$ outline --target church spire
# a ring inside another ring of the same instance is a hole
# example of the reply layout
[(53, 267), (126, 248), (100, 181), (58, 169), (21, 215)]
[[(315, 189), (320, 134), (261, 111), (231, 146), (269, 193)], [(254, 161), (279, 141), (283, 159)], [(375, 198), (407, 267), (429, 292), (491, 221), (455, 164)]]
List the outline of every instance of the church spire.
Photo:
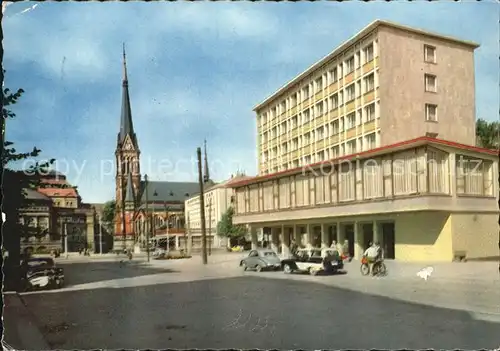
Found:
[(125, 43), (123, 43), (123, 81), (124, 85), (126, 82), (128, 83), (127, 69), (126, 64), (126, 56), (125, 47)]
[(209, 181), (210, 179), (208, 163), (207, 154), (206, 140), (204, 140), (204, 181), (205, 183)]
[(127, 135), (130, 137), (135, 148), (138, 148), (135, 134), (133, 126), (131, 109), (128, 85), (128, 79), (126, 61), (125, 44), (123, 44), (123, 70), (122, 93), (122, 101), (121, 112), (120, 131), (118, 137), (118, 141), (119, 147), (124, 142)]

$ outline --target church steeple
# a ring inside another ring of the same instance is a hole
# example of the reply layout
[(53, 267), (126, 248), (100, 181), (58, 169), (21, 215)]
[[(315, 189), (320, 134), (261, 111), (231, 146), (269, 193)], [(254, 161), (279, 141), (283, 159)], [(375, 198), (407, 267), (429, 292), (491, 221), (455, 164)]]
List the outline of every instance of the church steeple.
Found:
[(204, 182), (207, 183), (210, 179), (208, 163), (207, 154), (206, 140), (204, 140), (204, 178)]
[(132, 142), (134, 147), (137, 148), (137, 142), (136, 137), (133, 126), (131, 109), (129, 92), (128, 85), (128, 78), (126, 62), (125, 44), (123, 44), (123, 64), (122, 97), (121, 116), (120, 127), (120, 131), (118, 135), (118, 145), (121, 146), (125, 140), (128, 135)]

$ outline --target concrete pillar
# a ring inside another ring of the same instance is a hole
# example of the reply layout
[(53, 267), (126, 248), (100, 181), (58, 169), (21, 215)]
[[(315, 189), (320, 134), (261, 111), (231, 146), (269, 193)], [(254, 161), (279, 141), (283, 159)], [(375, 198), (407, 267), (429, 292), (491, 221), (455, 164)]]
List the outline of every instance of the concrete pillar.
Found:
[(328, 226), (325, 224), (321, 224), (321, 247), (329, 247), (328, 236), (329, 236), (327, 230), (328, 230)]
[(251, 228), (250, 226), (251, 242), (251, 246), (252, 250), (256, 250), (258, 247), (258, 243), (257, 228), (253, 226)]
[(375, 221), (373, 223), (373, 241), (374, 243), (377, 242), (380, 244), (382, 244), (381, 241), (381, 236), (379, 230), (379, 223)]
[(354, 225), (354, 258), (359, 259), (361, 258), (363, 253), (362, 240), (362, 234), (360, 231), (360, 226), (358, 222), (355, 222)]
[(286, 229), (284, 225), (282, 225), (281, 229), (281, 233), (282, 253), (282, 257), (285, 258), (289, 258), (290, 254), (290, 239), (289, 234), (287, 228)]
[(177, 235), (175, 235), (175, 246), (176, 250), (179, 250), (179, 236)]
[(340, 222), (337, 222), (335, 226), (335, 229), (337, 241), (337, 250), (338, 250), (340, 254), (344, 254), (344, 248), (345, 234), (341, 227), (341, 226)]
[(277, 253), (278, 253), (278, 245), (279, 237), (278, 228), (271, 228), (271, 249)]
[(307, 247), (312, 246), (313, 238), (313, 233), (312, 231), (313, 227), (311, 224), (307, 224), (306, 227), (306, 239), (305, 246)]

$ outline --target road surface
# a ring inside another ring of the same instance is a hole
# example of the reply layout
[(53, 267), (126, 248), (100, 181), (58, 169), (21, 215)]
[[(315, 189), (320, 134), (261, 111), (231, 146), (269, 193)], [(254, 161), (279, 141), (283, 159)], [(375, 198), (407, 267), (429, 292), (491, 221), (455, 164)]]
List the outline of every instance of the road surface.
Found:
[(110, 284), (111, 288), (104, 287), (51, 293), (23, 295), (28, 308), (33, 312), (47, 342), (52, 349), (87, 349), (100, 348), (111, 349), (218, 348), (341, 349), (458, 348), (463, 349), (496, 348), (500, 346), (500, 324), (496, 321), (479, 320), (467, 312), (405, 302), (346, 289), (317, 282), (322, 280), (346, 279), (346, 276), (322, 277), (285, 276), (282, 272), (257, 274), (235, 271), (219, 279), (174, 282), (171, 277), (179, 275), (194, 277), (196, 269), (181, 273), (182, 267), (180, 263), (171, 271), (152, 270), (153, 276), (136, 266), (119, 267), (114, 263), (101, 262), (85, 265), (64, 265), (69, 282), (75, 276), (75, 283), (82, 285), (85, 275), (91, 286), (118, 274), (128, 276), (127, 281), (138, 281), (155, 278), (159, 283), (139, 286)]

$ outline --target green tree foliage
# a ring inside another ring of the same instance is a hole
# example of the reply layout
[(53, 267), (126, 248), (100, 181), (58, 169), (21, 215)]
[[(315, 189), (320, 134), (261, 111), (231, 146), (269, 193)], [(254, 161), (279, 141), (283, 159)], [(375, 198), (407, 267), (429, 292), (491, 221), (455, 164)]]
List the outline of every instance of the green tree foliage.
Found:
[(231, 206), (222, 216), (220, 220), (217, 225), (217, 232), (219, 236), (231, 238), (240, 238), (246, 235), (246, 230), (245, 226), (241, 225), (234, 225), (233, 220), (234, 210)]
[(489, 122), (483, 119), (478, 119), (476, 122), (476, 143), (478, 146), (490, 149), (498, 149), (500, 145), (500, 122)]
[(114, 231), (114, 224), (116, 212), (116, 204), (115, 200), (112, 200), (105, 203), (103, 208), (103, 212), (102, 223), (108, 233), (113, 233)]
[[(12, 107), (18, 102), (24, 92), (21, 88), (12, 93), (9, 89), (2, 89), (3, 94), (1, 140), (3, 146), (1, 155), (2, 169), (1, 168), (2, 186), (1, 198), (2, 204), (2, 211), (6, 216), (6, 221), (3, 225), (2, 232), (2, 248), (9, 253), (4, 262), (5, 284), (5, 289), (19, 289), (19, 277), (20, 245), (21, 241), (30, 236), (43, 236), (45, 233), (19, 223), (20, 210), (26, 205), (26, 193), (23, 189), (42, 187), (41, 177), (47, 173), (51, 165), (55, 160), (51, 160), (47, 162), (41, 163), (36, 162), (28, 168), (17, 170), (9, 168), (10, 163), (37, 157), (41, 151), (35, 147), (30, 152), (18, 152), (14, 147), (14, 143), (9, 141), (5, 141), (5, 126), (9, 120), (15, 118), (16, 114), (12, 111)], [(4, 70), (1, 79), (3, 82), (5, 72)]]

